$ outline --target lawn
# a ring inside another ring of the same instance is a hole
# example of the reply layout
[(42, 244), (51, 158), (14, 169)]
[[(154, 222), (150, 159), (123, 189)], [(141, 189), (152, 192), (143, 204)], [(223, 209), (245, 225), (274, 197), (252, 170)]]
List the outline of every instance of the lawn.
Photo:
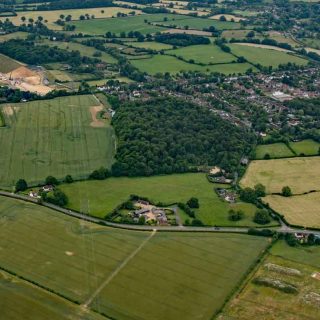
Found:
[[(264, 320), (276, 319), (291, 320), (297, 320), (306, 319), (315, 320), (320, 318), (320, 311), (318, 303), (315, 298), (317, 294), (312, 297), (312, 293), (320, 293), (320, 281), (311, 276), (314, 272), (319, 271), (320, 259), (320, 247), (298, 247), (294, 248), (289, 246), (283, 241), (279, 241), (271, 249), (267, 259), (263, 261), (259, 269), (254, 273), (245, 286), (229, 304), (218, 318), (220, 320), (227, 320), (231, 319), (244, 320), (250, 319), (253, 314), (259, 314), (259, 319)], [(289, 283), (298, 287), (298, 294), (289, 294), (270, 287), (256, 285), (251, 280), (257, 277), (267, 277)], [(281, 267), (294, 269), (301, 272), (300, 276), (291, 275), (284, 272), (280, 272), (268, 270), (265, 266), (268, 262)]]
[(48, 45), (53, 47), (57, 46), (58, 48), (63, 49), (69, 51), (79, 51), (82, 56), (86, 56), (88, 57), (95, 58), (95, 54), (98, 53), (102, 55), (97, 57), (96, 58), (106, 63), (110, 63), (112, 64), (116, 63), (116, 59), (107, 53), (104, 52), (96, 49), (93, 47), (86, 46), (79, 43), (71, 42), (66, 42), (54, 41), (44, 40), (39, 43), (41, 44)]
[(80, 21), (75, 21), (71, 24), (76, 26), (76, 32), (81, 32), (87, 34), (99, 34), (103, 35), (107, 32), (118, 34), (118, 35), (122, 32), (138, 31), (143, 34), (154, 33), (158, 31), (164, 31), (165, 28), (155, 26), (151, 24), (146, 23), (145, 20), (150, 22), (164, 19), (164, 17), (172, 17), (171, 19), (176, 15), (164, 14), (156, 14), (152, 15), (145, 15), (128, 17), (118, 18), (99, 19)]
[(301, 158), (297, 157), (295, 158), (262, 160), (252, 161), (240, 183), (242, 187), (252, 187), (258, 183), (265, 185), (268, 193), (280, 193), (283, 186), (289, 186), (294, 194), (299, 194), (313, 190), (319, 190), (319, 180), (317, 174), (320, 170), (320, 157), (307, 157)]
[(306, 227), (320, 228), (320, 214), (319, 210), (320, 196), (320, 192), (315, 192), (303, 195), (298, 195), (290, 197), (284, 197), (276, 195), (270, 195), (262, 199), (264, 202), (269, 204), (272, 209), (281, 214), (284, 215), (285, 219), (291, 224)]
[(113, 130), (109, 125), (99, 128), (91, 126), (92, 118), (89, 107), (100, 105), (93, 96), (86, 96), (75, 96), (63, 97), (50, 100), (45, 100), (1, 106), (8, 128), (0, 130), (0, 175), (1, 187), (10, 189), (20, 177), (26, 179), (28, 183), (35, 184), (43, 182), (46, 176), (50, 174), (62, 179), (66, 174), (70, 174), (77, 178), (86, 177), (93, 170), (103, 166), (110, 166), (113, 161), (114, 147), (114, 135)]
[(306, 156), (313, 155), (319, 155), (320, 145), (320, 143), (310, 139), (307, 139), (302, 141), (296, 142), (290, 142), (290, 147), (294, 150), (297, 155), (308, 155)]
[[(76, 210), (81, 211), (81, 205), (78, 198), (84, 199), (90, 203), (90, 214), (100, 217), (103, 217), (114, 209), (120, 204), (128, 199), (131, 194), (135, 194), (144, 197), (146, 197), (155, 202), (162, 202), (166, 204), (171, 204), (179, 202), (186, 202), (192, 197), (198, 197), (200, 204), (200, 209), (196, 211), (196, 215), (205, 223), (209, 225), (230, 225), (245, 226), (243, 225), (258, 226), (251, 221), (256, 209), (252, 204), (239, 203), (231, 205), (219, 199), (213, 189), (219, 185), (210, 184), (207, 180), (205, 174), (197, 174), (189, 173), (187, 174), (181, 174), (158, 176), (143, 178), (129, 178), (125, 177), (117, 178), (112, 178), (102, 181), (87, 181), (79, 182), (69, 185), (62, 185), (61, 188), (69, 197), (69, 207)], [(238, 222), (232, 222), (228, 220), (228, 212), (230, 208), (241, 209), (246, 212), (246, 218)]]
[[(233, 234), (187, 233), (154, 233), (114, 229), (88, 223), (66, 216), (43, 207), (3, 197), (0, 202), (0, 266), (27, 279), (82, 303), (88, 303), (89, 308), (102, 312), (111, 318), (124, 320), (129, 319), (198, 319), (209, 320), (221, 307), (228, 296), (242, 279), (250, 266), (255, 263), (258, 257), (268, 244), (267, 238)], [(24, 304), (26, 299), (30, 297), (28, 308), (33, 308), (33, 298), (37, 293), (20, 290), (20, 298), (9, 302), (17, 306)], [(64, 314), (65, 304), (54, 305), (54, 312)], [(47, 300), (43, 297), (38, 303), (42, 303), (45, 312), (49, 312), (45, 306)], [(0, 312), (10, 312), (4, 303)], [(33, 312), (42, 311), (38, 307)], [(5, 297), (10, 300), (10, 294)], [(43, 316), (38, 319), (49, 318)]]
[(176, 58), (172, 56), (164, 55), (155, 55), (152, 57), (147, 59), (143, 59), (131, 60), (132, 64), (141, 71), (153, 75), (157, 73), (163, 73), (168, 72), (174, 74), (178, 73), (182, 71), (201, 71), (205, 73), (212, 72), (217, 72), (225, 74), (244, 73), (252, 66), (246, 63), (235, 63), (215, 65), (202, 66), (185, 62)]
[(62, 10), (40, 11), (26, 11), (16, 12), (18, 16), (8, 18), (14, 23), (12, 24), (18, 25), (22, 24), (21, 17), (25, 17), (27, 20), (31, 18), (35, 21), (41, 16), (49, 22), (46, 23), (49, 28), (58, 29), (62, 28), (53, 22), (57, 21), (60, 17), (61, 14), (65, 16), (71, 15), (73, 20), (79, 20), (81, 15), (90, 14), (90, 18), (93, 14), (97, 18), (107, 18), (111, 17), (116, 16), (118, 12), (127, 14), (130, 12), (135, 11), (137, 15), (141, 13), (141, 10), (136, 10), (118, 7), (105, 7), (103, 8), (92, 8), (78, 9)]
[(136, 48), (141, 48), (155, 50), (159, 51), (162, 50), (168, 50), (173, 48), (173, 46), (168, 44), (161, 43), (153, 41), (147, 41), (145, 42), (127, 42), (126, 45), (132, 46)]
[(268, 155), (272, 158), (278, 158), (291, 157), (295, 156), (292, 151), (288, 148), (286, 144), (282, 143), (272, 143), (274, 144), (262, 145), (258, 145), (255, 151), (255, 158), (258, 159), (264, 159), (265, 156)]
[(197, 63), (209, 64), (210, 63), (214, 64), (221, 63), (227, 63), (237, 60), (234, 56), (221, 50), (218, 46), (212, 44), (208, 45), (199, 45), (189, 46), (165, 52), (170, 55), (181, 56), (185, 60), (190, 61), (188, 60), (193, 60)]
[(254, 64), (259, 64), (268, 67), (268, 66), (277, 67), (281, 64), (285, 64), (290, 62), (299, 65), (306, 65), (308, 62), (308, 60), (295, 56), (295, 55), (284, 52), (271, 49), (248, 46), (237, 44), (228, 44), (233, 54), (237, 56), (242, 56), (250, 62)]
[(39, 288), (27, 282), (12, 276), (10, 274), (0, 271), (0, 287), (1, 315), (2, 319), (19, 320), (41, 320), (45, 319), (56, 320), (66, 320), (70, 319), (87, 320), (106, 320), (106, 318), (96, 313), (86, 310), (85, 312), (77, 305)]
[(8, 73), (22, 66), (23, 64), (4, 55), (0, 54), (0, 72), (3, 73)]

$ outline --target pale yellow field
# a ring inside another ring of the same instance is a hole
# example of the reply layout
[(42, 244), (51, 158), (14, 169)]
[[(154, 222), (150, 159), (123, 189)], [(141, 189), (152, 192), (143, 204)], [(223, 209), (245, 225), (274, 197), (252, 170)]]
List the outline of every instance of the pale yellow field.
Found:
[(262, 199), (265, 203), (269, 203), (270, 207), (279, 213), (284, 215), (286, 220), (291, 224), (303, 226), (307, 227), (311, 227), (320, 228), (320, 192), (315, 192), (304, 195), (300, 195), (289, 197), (284, 197), (276, 195), (270, 195)]
[(242, 187), (252, 187), (258, 183), (265, 185), (268, 193), (280, 193), (283, 186), (289, 186), (294, 194), (299, 194), (313, 190), (320, 190), (320, 181), (319, 177), (320, 169), (320, 157), (304, 157), (299, 158), (290, 158), (282, 159), (262, 160), (252, 161), (249, 166), (246, 173), (240, 183)]
[(59, 19), (61, 14), (65, 16), (70, 15), (72, 16), (72, 20), (79, 20), (81, 15), (89, 14), (90, 16), (94, 15), (96, 19), (97, 18), (108, 18), (114, 16), (119, 12), (127, 14), (130, 12), (135, 11), (137, 15), (142, 13), (141, 10), (137, 10), (129, 9), (118, 7), (105, 7), (103, 8), (99, 8), (77, 9), (66, 10), (44, 11), (37, 11), (17, 12), (17, 16), (9, 18), (16, 26), (22, 24), (21, 17), (26, 17), (26, 23), (30, 17), (31, 19), (37, 20), (39, 16), (43, 16), (42, 17), (49, 22), (47, 22), (48, 27), (56, 29), (61, 29), (61, 27), (53, 23)]

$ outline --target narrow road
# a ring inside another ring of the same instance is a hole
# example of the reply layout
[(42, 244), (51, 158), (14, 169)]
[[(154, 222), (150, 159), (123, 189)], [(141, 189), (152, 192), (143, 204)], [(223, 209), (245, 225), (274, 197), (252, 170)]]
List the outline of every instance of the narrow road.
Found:
[[(31, 197), (8, 192), (6, 191), (0, 191), (0, 196), (10, 197), (11, 198), (20, 200), (43, 206), (62, 213), (67, 215), (73, 217), (90, 222), (111, 227), (139, 231), (151, 231), (155, 230), (160, 231), (192, 232), (206, 232), (229, 233), (247, 233), (250, 228), (244, 227), (204, 227), (182, 226), (153, 226), (141, 225), (123, 224), (110, 222), (103, 219), (91, 216), (68, 209), (57, 206), (46, 202), (38, 203), (38, 200)], [(280, 233), (294, 233), (296, 232), (310, 234), (308, 233), (313, 233), (320, 236), (320, 231), (317, 231), (305, 229), (293, 228), (287, 225), (281, 220), (281, 226), (277, 228), (271, 228)]]

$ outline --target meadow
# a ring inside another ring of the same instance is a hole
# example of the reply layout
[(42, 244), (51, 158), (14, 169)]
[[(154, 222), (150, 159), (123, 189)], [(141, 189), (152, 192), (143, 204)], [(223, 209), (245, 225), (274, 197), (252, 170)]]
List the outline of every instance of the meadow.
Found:
[[(179, 202), (186, 202), (192, 197), (198, 197), (200, 204), (200, 209), (196, 209), (196, 216), (206, 224), (211, 225), (215, 225), (258, 226), (251, 220), (254, 214), (256, 209), (253, 205), (244, 203), (229, 204), (221, 200), (215, 193), (214, 188), (220, 186), (209, 183), (204, 174), (186, 173), (188, 174), (181, 174), (158, 176), (143, 178), (130, 178), (124, 177), (116, 178), (112, 178), (102, 181), (89, 181), (77, 182), (70, 185), (65, 184), (60, 187), (69, 197), (69, 208), (81, 211), (81, 204), (78, 199), (86, 199), (90, 204), (90, 214), (99, 217), (103, 217), (129, 198), (132, 193), (142, 197), (146, 197), (155, 202), (161, 202), (169, 205)], [(242, 220), (237, 222), (232, 222), (228, 220), (228, 212), (232, 208), (245, 210), (246, 217)]]
[(13, 39), (26, 39), (28, 35), (28, 33), (26, 32), (13, 32), (15, 33), (11, 33), (3, 35), (0, 36), (0, 43), (3, 42)]
[[(55, 292), (98, 312), (117, 319), (180, 319), (197, 319), (209, 320), (222, 306), (226, 298), (240, 282), (251, 265), (255, 263), (258, 257), (268, 244), (267, 238), (233, 234), (187, 233), (164, 233), (132, 231), (108, 228), (69, 217), (40, 206), (7, 198), (1, 198), (0, 205), (0, 267)], [(18, 292), (22, 297), (9, 303), (19, 304), (32, 309), (34, 293), (28, 295), (28, 291), (19, 287)], [(49, 302), (55, 305), (55, 312), (64, 312), (65, 305)], [(9, 312), (4, 304), (0, 312)], [(47, 300), (43, 297), (41, 301), (44, 305)]]
[[(313, 272), (319, 271), (320, 259), (320, 247), (290, 247), (283, 241), (278, 241), (270, 250), (267, 257), (256, 272), (250, 276), (247, 283), (227, 306), (221, 315), (216, 319), (223, 320), (234, 319), (245, 320), (251, 318), (253, 314), (259, 314), (259, 319), (264, 320), (276, 319), (291, 320), (309, 319), (314, 320), (319, 319), (320, 315), (319, 305), (315, 298), (312, 298), (312, 294), (320, 291), (320, 281), (312, 277)], [(257, 277), (266, 277), (275, 279), (295, 285), (298, 289), (298, 294), (289, 294), (270, 287), (256, 285), (251, 280)], [(271, 263), (281, 267), (294, 269), (301, 272), (300, 276), (268, 270), (265, 265)]]
[(236, 60), (234, 56), (221, 50), (218, 46), (210, 44), (211, 45), (199, 45), (189, 46), (182, 48), (180, 48), (173, 50), (166, 51), (166, 54), (180, 56), (185, 60), (190, 61), (188, 60), (193, 60), (197, 63), (209, 64), (210, 63), (214, 64), (221, 63), (229, 63)]
[(18, 179), (23, 178), (31, 185), (43, 182), (47, 175), (51, 175), (62, 178), (69, 173), (76, 178), (87, 177), (93, 170), (103, 166), (111, 166), (113, 160), (115, 139), (113, 129), (108, 125), (99, 128), (90, 126), (93, 120), (89, 108), (101, 104), (91, 95), (86, 96), (75, 96), (63, 97), (50, 100), (41, 100), (27, 103), (9, 104), (1, 106), (8, 127), (0, 131), (0, 147), (2, 151), (0, 157), (0, 175), (1, 187), (11, 190), (12, 187)]
[(37, 20), (39, 16), (42, 16), (44, 20), (47, 20), (46, 25), (53, 29), (62, 29), (59, 25), (53, 23), (60, 18), (60, 14), (65, 16), (71, 15), (73, 20), (79, 20), (81, 15), (89, 14), (90, 16), (94, 15), (96, 19), (97, 18), (110, 18), (117, 15), (118, 11), (119, 12), (127, 14), (133, 11), (137, 14), (139, 14), (142, 12), (140, 10), (136, 10), (118, 7), (106, 7), (104, 8), (94, 8), (78, 9), (62, 10), (40, 11), (25, 11), (17, 12), (17, 16), (9, 18), (12, 23), (16, 25), (20, 25), (23, 23), (21, 19), (23, 17), (25, 17), (27, 22), (29, 18), (30, 19)]
[(188, 63), (184, 61), (178, 59), (172, 56), (166, 55), (155, 55), (152, 57), (147, 59), (143, 59), (131, 60), (131, 64), (132, 64), (141, 71), (153, 75), (157, 73), (163, 73), (168, 72), (174, 74), (184, 71), (200, 71), (205, 73), (212, 72), (217, 72), (222, 73), (227, 75), (230, 74), (244, 73), (252, 66), (247, 63), (237, 63), (223, 64), (203, 66), (195, 64)]
[(168, 50), (173, 48), (173, 46), (168, 44), (156, 42), (154, 41), (146, 41), (144, 42), (127, 42), (126, 45), (132, 46), (136, 48), (141, 48), (155, 50), (159, 51), (162, 50)]
[(290, 147), (294, 150), (297, 155), (308, 155), (306, 156), (315, 155), (319, 155), (320, 145), (320, 143), (310, 139), (306, 139), (298, 142), (290, 142)]
[(307, 193), (309, 194), (291, 196), (293, 197), (284, 197), (276, 195), (269, 195), (263, 198), (264, 202), (269, 204), (272, 209), (279, 213), (283, 215), (288, 222), (293, 225), (297, 225), (305, 227), (320, 228), (320, 215), (319, 210), (320, 196), (320, 192)]
[(299, 65), (306, 65), (309, 61), (300, 57), (284, 52), (270, 49), (254, 47), (252, 46), (248, 46), (237, 44), (228, 44), (231, 50), (231, 52), (237, 56), (242, 56), (251, 63), (255, 64), (259, 64), (266, 67), (271, 66), (276, 68), (281, 64), (285, 64), (290, 62)]
[(301, 158), (297, 157), (295, 158), (276, 159), (266, 160), (260, 160), (252, 161), (240, 183), (242, 187), (252, 187), (258, 183), (261, 183), (266, 186), (267, 193), (280, 193), (283, 186), (289, 186), (291, 189), (293, 194), (299, 194), (311, 191), (312, 190), (319, 190), (319, 183), (317, 173), (320, 172), (320, 157), (305, 157)]
[(261, 160), (259, 159), (264, 159), (266, 155), (269, 155), (271, 159), (272, 158), (280, 158), (291, 157), (295, 156), (293, 152), (288, 148), (286, 144), (282, 143), (275, 143), (271, 144), (263, 145), (259, 145), (256, 147), (255, 154), (255, 158)]
[(4, 55), (0, 54), (0, 72), (3, 73), (8, 73), (22, 66), (23, 64)]

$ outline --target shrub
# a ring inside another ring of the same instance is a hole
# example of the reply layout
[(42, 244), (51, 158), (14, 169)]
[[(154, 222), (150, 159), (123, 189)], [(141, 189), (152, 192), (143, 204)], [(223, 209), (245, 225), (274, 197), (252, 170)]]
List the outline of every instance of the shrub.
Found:
[(292, 196), (292, 192), (289, 186), (284, 186), (282, 189), (282, 196), (287, 197), (288, 197)]
[(191, 198), (187, 201), (187, 205), (191, 208), (199, 208), (199, 200), (197, 198), (193, 197)]
[(17, 192), (21, 191), (25, 191), (28, 187), (27, 182), (23, 179), (19, 179), (16, 183), (15, 187), (15, 191)]
[(241, 210), (236, 211), (232, 209), (230, 209), (229, 212), (229, 217), (228, 217), (230, 221), (237, 221), (241, 220), (244, 216), (244, 212)]
[(257, 223), (258, 224), (264, 225), (270, 223), (271, 221), (271, 219), (269, 213), (266, 209), (261, 209), (256, 211), (253, 221)]

